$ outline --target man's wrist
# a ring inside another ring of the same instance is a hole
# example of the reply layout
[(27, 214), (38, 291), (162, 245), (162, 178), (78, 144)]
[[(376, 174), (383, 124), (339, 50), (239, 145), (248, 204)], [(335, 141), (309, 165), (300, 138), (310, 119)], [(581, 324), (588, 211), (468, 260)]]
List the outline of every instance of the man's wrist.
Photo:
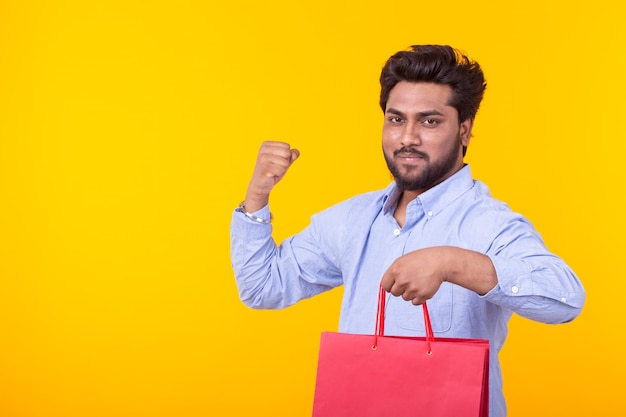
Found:
[[(251, 212), (246, 209), (246, 203), (244, 200), (236, 209), (236, 211), (240, 212), (246, 216), (249, 219), (255, 222), (263, 224), (270, 224), (272, 220), (273, 216), (270, 212), (268, 218), (263, 218), (259, 217), (252, 213), (257, 211), (259, 210), (255, 210)], [(265, 206), (261, 207), (262, 208)]]

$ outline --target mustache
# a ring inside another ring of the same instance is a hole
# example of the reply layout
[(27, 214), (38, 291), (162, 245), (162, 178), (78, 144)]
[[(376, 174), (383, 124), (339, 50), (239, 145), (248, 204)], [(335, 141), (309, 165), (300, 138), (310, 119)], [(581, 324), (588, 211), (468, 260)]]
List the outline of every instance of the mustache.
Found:
[(399, 149), (398, 149), (393, 152), (394, 157), (399, 155), (400, 154), (405, 154), (405, 155), (409, 154), (413, 154), (421, 157), (425, 159), (429, 159), (427, 154), (412, 147), (403, 147)]

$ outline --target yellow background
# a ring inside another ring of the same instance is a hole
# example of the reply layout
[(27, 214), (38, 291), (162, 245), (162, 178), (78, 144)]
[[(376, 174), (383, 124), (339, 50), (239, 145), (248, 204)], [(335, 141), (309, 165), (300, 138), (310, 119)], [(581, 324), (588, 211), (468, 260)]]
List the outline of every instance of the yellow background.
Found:
[(289, 141), (303, 153), (272, 197), (276, 239), (281, 240), (305, 226), (311, 214), (359, 192), (381, 188), (389, 182), (380, 149), (381, 112), (378, 106), (378, 74), (387, 56), (414, 43), (449, 43), (466, 51), (483, 65), (489, 84), (467, 155), (475, 176), (488, 184), (494, 195), (530, 218), (549, 246), (579, 273), (589, 297), (582, 315), (569, 325), (551, 326), (513, 318), (509, 341), (501, 353), (510, 416), (614, 416), (623, 411), (622, 377), (626, 372), (624, 332), (624, 246), (626, 198), (623, 178), (625, 93), (624, 14), (614, 1), (441, 2), (284, 1), (1, 1), (0, 6), (0, 417), (149, 416), (310, 416), (320, 331), (336, 330), (341, 290), (336, 290), (282, 311), (251, 311), (239, 302), (229, 259), (229, 224), (232, 210), (243, 198), (260, 142), (266, 139)]

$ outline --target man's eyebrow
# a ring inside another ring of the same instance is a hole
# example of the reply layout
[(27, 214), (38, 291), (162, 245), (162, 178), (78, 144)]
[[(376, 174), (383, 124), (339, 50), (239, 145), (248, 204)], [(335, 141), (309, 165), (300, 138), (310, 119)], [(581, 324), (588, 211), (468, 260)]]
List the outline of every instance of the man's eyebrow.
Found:
[(397, 115), (404, 116), (404, 113), (396, 109), (392, 108), (387, 108), (386, 111), (386, 113), (396, 114)]
[(437, 110), (433, 109), (431, 110), (426, 110), (418, 113), (421, 117), (436, 116), (444, 116), (444, 114)]
[[(419, 117), (440, 116), (444, 116), (444, 114), (439, 111), (434, 109), (429, 109), (431, 110), (426, 110), (416, 113)], [(405, 117), (404, 113), (396, 109), (392, 108), (388, 108), (385, 113), (389, 113), (401, 116)]]

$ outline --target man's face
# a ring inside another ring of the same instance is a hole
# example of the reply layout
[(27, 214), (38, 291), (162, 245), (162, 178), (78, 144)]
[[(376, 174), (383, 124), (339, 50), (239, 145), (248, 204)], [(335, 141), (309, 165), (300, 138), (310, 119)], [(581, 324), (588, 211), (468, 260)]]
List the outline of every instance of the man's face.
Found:
[(463, 167), (462, 147), (468, 145), (472, 126), (472, 118), (459, 124), (457, 110), (448, 104), (453, 90), (447, 85), (421, 82), (417, 83), (401, 81), (391, 91), (387, 102), (382, 134), (383, 151), (387, 164), (399, 187), (403, 190), (416, 192), (418, 194), (441, 182)]

